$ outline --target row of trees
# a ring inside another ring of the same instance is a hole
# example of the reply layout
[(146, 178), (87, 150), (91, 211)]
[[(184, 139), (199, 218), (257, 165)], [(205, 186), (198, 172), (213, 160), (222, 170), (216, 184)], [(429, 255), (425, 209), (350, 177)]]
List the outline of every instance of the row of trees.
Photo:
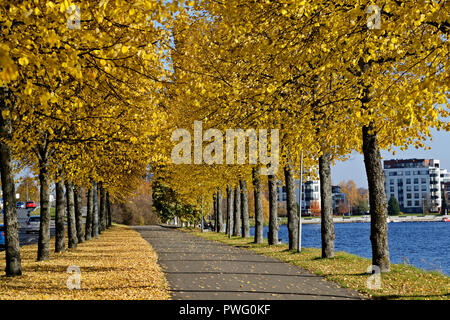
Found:
[[(288, 195), (287, 206), (290, 247), (295, 249), (295, 235), (297, 231), (294, 177), (299, 178), (302, 164), (304, 181), (316, 175), (320, 176), (323, 257), (332, 257), (334, 253), (334, 229), (332, 221), (331, 183), (330, 168), (334, 161), (344, 159), (354, 150), (363, 153), (368, 182), (371, 222), (372, 261), (384, 272), (390, 270), (387, 230), (387, 206), (380, 150), (398, 146), (414, 145), (419, 148), (430, 135), (429, 127), (449, 130), (447, 119), (449, 111), (446, 105), (448, 97), (448, 17), (444, 1), (425, 2), (382, 0), (374, 7), (372, 1), (283, 1), (230, 1), (223, 2), (194, 1), (193, 9), (180, 10), (172, 30), (173, 42), (170, 61), (173, 71), (165, 95), (165, 104), (171, 111), (171, 128), (191, 128), (194, 121), (202, 121), (203, 130), (214, 129), (203, 136), (202, 144), (194, 146), (194, 157), (188, 156), (190, 164), (165, 165), (156, 172), (185, 202), (198, 205), (202, 196), (226, 192), (229, 206), (234, 202), (234, 210), (242, 210), (242, 198), (238, 196), (243, 182), (254, 186), (255, 196), (255, 217), (259, 215), (258, 182), (269, 184), (269, 243), (276, 244), (277, 228), (276, 181), (284, 180)], [(234, 146), (228, 150), (237, 158), (239, 165), (223, 164), (223, 131), (236, 128), (246, 129), (278, 129), (280, 141), (279, 168), (284, 172), (267, 176), (256, 175), (254, 171), (266, 168), (255, 164), (250, 153), (239, 163), (242, 154)], [(380, 26), (374, 24), (373, 15), (382, 22)], [(240, 228), (239, 218), (234, 226)]]
[[(195, 213), (203, 196), (212, 207), (210, 195), (219, 192), (234, 193), (234, 208), (242, 208), (241, 190), (252, 186), (256, 205), (254, 211), (260, 222), (260, 186), (268, 182), (269, 204), (269, 241), (276, 245), (277, 227), (276, 185), (283, 179), (288, 191), (287, 211), (290, 240), (297, 233), (294, 178), (320, 176), (323, 257), (334, 255), (330, 167), (334, 161), (344, 159), (354, 150), (363, 152), (369, 187), (373, 263), (384, 272), (390, 269), (387, 237), (386, 204), (380, 149), (411, 144), (422, 147), (431, 126), (448, 130), (448, 24), (445, 2), (380, 0), (371, 15), (366, 14), (372, 1), (283, 1), (226, 0), (222, 2), (210, 1), (142, 1), (88, 2), (76, 7), (69, 1), (7, 1), (0, 5), (1, 46), (0, 141), (0, 166), (5, 209), (7, 276), (21, 273), (13, 174), (13, 162), (31, 167), (40, 180), (41, 223), (38, 260), (48, 259), (49, 224), (48, 187), (51, 180), (90, 190), (93, 181), (99, 184), (116, 200), (126, 198), (149, 169)], [(222, 132), (232, 128), (259, 129), (258, 133), (270, 132), (271, 140), (259, 144), (259, 154), (229, 146), (224, 153)], [(201, 121), (200, 141), (194, 139), (194, 155), (190, 157), (191, 137), (185, 131), (172, 135), (175, 129), (190, 128), (195, 121)], [(179, 150), (186, 163), (174, 165), (170, 158)], [(171, 136), (186, 143), (176, 148)], [(272, 160), (269, 175), (265, 177), (267, 160)], [(374, 23), (373, 15), (381, 20), (381, 25)]]
[(52, 181), (56, 184), (56, 207), (57, 251), (63, 250), (64, 188), (67, 196), (67, 213), (69, 249), (83, 239), (79, 202), (81, 189), (88, 193), (85, 239), (95, 236), (110, 224), (109, 201), (120, 202), (128, 198), (147, 174), (149, 163), (160, 161), (161, 155), (159, 130), (165, 127), (166, 112), (160, 105), (159, 96), (167, 77), (164, 48), (170, 40), (168, 33), (171, 12), (176, 9), (172, 4), (156, 3), (152, 1), (88, 1), (76, 5), (69, 1), (3, 1), (0, 5), (0, 114), (0, 164), (4, 206), (4, 220), (6, 239), (6, 275), (13, 276), (22, 274), (17, 220), (14, 178), (15, 167), (28, 167), (39, 179), (40, 221), (37, 260), (49, 260), (50, 221), (49, 198), (49, 186)]

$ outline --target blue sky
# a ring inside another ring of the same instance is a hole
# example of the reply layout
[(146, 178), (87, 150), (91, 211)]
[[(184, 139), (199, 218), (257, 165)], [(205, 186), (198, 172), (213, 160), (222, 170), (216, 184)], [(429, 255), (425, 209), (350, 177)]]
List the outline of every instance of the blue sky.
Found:
[[(400, 148), (394, 148), (396, 154), (392, 156), (392, 152), (382, 151), (382, 155), (383, 159), (396, 159), (419, 158), (438, 159), (440, 160), (441, 168), (450, 170), (450, 132), (440, 131), (431, 128), (432, 140), (424, 144), (432, 149), (431, 150), (417, 149), (411, 145), (406, 151), (401, 151)], [(332, 181), (335, 186), (342, 181), (353, 179), (358, 187), (363, 187), (367, 188), (367, 181), (364, 164), (363, 156), (355, 151), (347, 161), (339, 162), (332, 168)]]

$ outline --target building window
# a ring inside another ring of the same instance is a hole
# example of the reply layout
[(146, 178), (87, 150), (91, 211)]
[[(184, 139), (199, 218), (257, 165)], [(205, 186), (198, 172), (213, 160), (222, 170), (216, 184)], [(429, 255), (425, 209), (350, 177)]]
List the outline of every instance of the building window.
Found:
[(426, 178), (421, 178), (421, 182), (422, 184), (426, 184)]
[(406, 191), (412, 191), (412, 187), (410, 186), (406, 186)]
[(390, 188), (390, 192), (394, 192), (394, 187), (392, 185)]
[(405, 171), (405, 175), (411, 175), (411, 172), (409, 171)]
[(395, 172), (389, 172), (389, 176), (395, 176), (398, 174)]
[(419, 193), (415, 193), (414, 196), (415, 199), (419, 199)]
[(394, 185), (394, 179), (390, 179), (390, 185)]
[(419, 183), (419, 179), (418, 178), (414, 178), (414, 184), (418, 184)]
[(415, 201), (415, 205), (416, 207), (420, 206), (420, 204), (418, 200)]
[(427, 191), (427, 186), (426, 185), (422, 185), (421, 191), (422, 190), (423, 191)]
[(419, 191), (419, 185), (414, 185), (414, 191)]
[(406, 180), (406, 184), (411, 184), (411, 179), (409, 178), (407, 179)]
[(411, 193), (407, 193), (407, 199), (411, 199), (412, 198), (412, 194)]
[(410, 200), (408, 201), (407, 202), (407, 206), (412, 206), (412, 201)]

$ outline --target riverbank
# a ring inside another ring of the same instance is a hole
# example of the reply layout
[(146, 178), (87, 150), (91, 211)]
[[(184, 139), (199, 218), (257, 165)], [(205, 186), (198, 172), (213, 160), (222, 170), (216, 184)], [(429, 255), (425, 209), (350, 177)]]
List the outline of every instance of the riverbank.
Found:
[[(437, 215), (421, 215), (417, 216), (409, 215), (401, 215), (399, 216), (388, 216), (388, 223), (411, 222), (439, 222), (443, 220), (447, 216)], [(334, 217), (333, 220), (334, 223), (370, 223), (370, 216), (366, 215), (367, 216), (354, 216)], [(320, 217), (302, 217), (302, 223), (307, 224), (320, 224), (321, 220)]]
[[(444, 218), (449, 218), (450, 216), (436, 215), (401, 215), (397, 216), (388, 216), (388, 223), (409, 222), (438, 222), (443, 221)], [(365, 215), (363, 216), (333, 216), (333, 223), (370, 223), (370, 215)], [(302, 224), (321, 224), (321, 218), (319, 217), (302, 217)], [(287, 218), (282, 216), (279, 220), (279, 225), (287, 224)], [(254, 227), (254, 219), (250, 219), (250, 226)], [(268, 221), (263, 224), (268, 226)]]
[(234, 246), (247, 249), (257, 253), (273, 257), (294, 265), (299, 266), (325, 278), (345, 288), (354, 289), (375, 299), (387, 299), (450, 300), (450, 278), (438, 272), (428, 272), (405, 264), (391, 264), (391, 272), (381, 275), (380, 289), (368, 289), (367, 282), (370, 276), (366, 271), (371, 264), (371, 260), (344, 252), (336, 252), (335, 257), (330, 259), (321, 259), (321, 250), (314, 248), (303, 248), (301, 253), (289, 251), (287, 243), (274, 246), (269, 246), (265, 244), (258, 245), (253, 243), (253, 238), (232, 237), (230, 240), (226, 235), (213, 232), (200, 233), (197, 229), (182, 229), (197, 236)]

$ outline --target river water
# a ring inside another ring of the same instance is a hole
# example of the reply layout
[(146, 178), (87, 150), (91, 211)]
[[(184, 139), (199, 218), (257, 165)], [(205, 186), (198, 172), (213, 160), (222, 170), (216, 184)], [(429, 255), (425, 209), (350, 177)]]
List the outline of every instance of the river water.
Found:
[[(422, 269), (438, 271), (450, 276), (450, 223), (446, 222), (402, 222), (400, 223), (389, 223), (388, 236), (391, 263), (406, 263)], [(336, 235), (335, 246), (335, 251), (343, 251), (367, 258), (371, 258), (370, 223), (335, 223), (335, 230)], [(310, 247), (321, 248), (321, 243), (320, 224), (304, 224), (302, 227), (302, 247)], [(281, 225), (279, 231), (279, 239), (288, 244), (288, 234), (287, 225)], [(268, 228), (267, 225), (264, 229), (264, 237), (267, 238)], [(254, 228), (251, 228), (251, 235), (254, 236)]]

